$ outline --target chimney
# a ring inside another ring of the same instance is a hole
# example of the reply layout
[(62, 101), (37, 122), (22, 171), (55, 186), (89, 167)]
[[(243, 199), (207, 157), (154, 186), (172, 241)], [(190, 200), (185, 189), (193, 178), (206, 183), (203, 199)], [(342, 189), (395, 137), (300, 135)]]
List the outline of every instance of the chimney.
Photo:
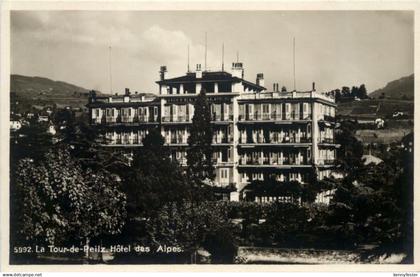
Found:
[(263, 87), (264, 85), (264, 77), (263, 73), (258, 73), (256, 79), (256, 84)]
[(233, 63), (232, 64), (232, 77), (242, 78), (242, 79), (244, 78), (244, 74), (243, 63), (239, 62), (235, 62)]
[(125, 88), (125, 94), (126, 96), (130, 95), (130, 92), (129, 88)]
[(165, 80), (167, 69), (167, 67), (165, 66), (161, 66), (160, 69), (159, 74), (160, 72), (160, 79), (161, 81)]
[(273, 83), (273, 92), (279, 92), (279, 84), (277, 83)]
[(201, 64), (197, 64), (196, 67), (196, 78), (202, 78)]
[(312, 85), (312, 91), (316, 91), (315, 84), (315, 82), (313, 82)]

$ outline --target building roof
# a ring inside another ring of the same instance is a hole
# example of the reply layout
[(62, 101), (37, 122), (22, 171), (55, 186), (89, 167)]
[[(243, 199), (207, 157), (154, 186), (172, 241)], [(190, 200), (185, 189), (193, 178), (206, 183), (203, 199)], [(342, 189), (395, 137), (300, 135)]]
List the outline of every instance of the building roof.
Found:
[(266, 88), (258, 85), (254, 83), (238, 77), (233, 77), (231, 73), (223, 71), (202, 71), (202, 78), (196, 78), (196, 72), (189, 72), (182, 76), (173, 78), (156, 81), (157, 84), (171, 84), (182, 83), (209, 82), (213, 82), (217, 81), (220, 82), (227, 81), (242, 82), (249, 86), (253, 87), (260, 90), (265, 90)]

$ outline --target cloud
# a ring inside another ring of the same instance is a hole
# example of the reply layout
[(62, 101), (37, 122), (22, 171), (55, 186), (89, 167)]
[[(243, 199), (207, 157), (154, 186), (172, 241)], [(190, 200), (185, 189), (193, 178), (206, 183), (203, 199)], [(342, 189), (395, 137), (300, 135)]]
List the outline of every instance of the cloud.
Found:
[[(192, 63), (204, 63), (204, 47), (203, 43), (195, 43), (182, 30), (169, 30), (155, 24), (143, 30), (139, 30), (136, 25), (132, 23), (130, 16), (111, 16), (101, 13), (71, 13), (62, 11), (53, 13), (39, 12), (16, 12), (12, 17), (12, 30), (18, 35), (24, 36), (35, 42), (46, 44), (66, 44), (70, 46), (75, 45), (79, 47), (85, 47), (108, 48), (110, 45), (114, 49), (123, 51), (144, 63), (151, 62), (154, 64), (166, 64), (169, 62), (177, 68), (182, 64), (185, 68), (187, 61), (187, 48), (189, 45), (190, 51), (190, 59)], [(207, 53), (208, 61), (220, 60), (210, 49)], [(66, 13), (64, 17), (62, 13)]]

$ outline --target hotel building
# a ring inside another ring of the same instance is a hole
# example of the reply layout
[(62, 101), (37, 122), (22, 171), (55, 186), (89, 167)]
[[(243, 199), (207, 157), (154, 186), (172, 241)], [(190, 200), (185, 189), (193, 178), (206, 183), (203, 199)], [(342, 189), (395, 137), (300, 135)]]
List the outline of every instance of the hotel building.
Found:
[[(257, 74), (256, 83), (245, 80), (243, 65), (237, 62), (232, 64), (232, 72), (202, 70), (198, 64), (195, 72), (188, 72), (183, 76), (168, 79), (166, 67), (161, 67), (160, 80), (156, 82), (159, 87), (159, 94), (153, 97), (131, 93), (127, 88), (124, 95), (102, 97), (90, 96), (88, 106), (92, 125), (103, 125), (106, 129), (105, 134), (107, 146), (128, 149), (142, 146), (142, 140), (151, 128), (160, 128), (166, 144), (170, 149), (172, 157), (178, 160), (184, 167), (187, 163), (186, 157), (187, 141), (194, 112), (194, 102), (200, 91), (205, 89), (211, 108), (214, 133), (213, 138), (215, 174), (215, 184), (220, 187), (233, 187), (237, 189), (229, 194), (229, 198), (235, 201), (243, 199), (246, 185), (252, 180), (263, 180), (269, 176), (281, 181), (289, 181), (308, 182), (312, 172), (315, 168), (319, 180), (330, 175), (335, 163), (337, 146), (334, 139), (335, 116), (336, 106), (334, 98), (316, 91), (313, 83), (311, 91), (279, 91), (278, 84), (273, 84), (273, 90), (269, 91), (264, 87), (264, 74)], [(263, 197), (260, 201), (271, 201), (273, 197)]]

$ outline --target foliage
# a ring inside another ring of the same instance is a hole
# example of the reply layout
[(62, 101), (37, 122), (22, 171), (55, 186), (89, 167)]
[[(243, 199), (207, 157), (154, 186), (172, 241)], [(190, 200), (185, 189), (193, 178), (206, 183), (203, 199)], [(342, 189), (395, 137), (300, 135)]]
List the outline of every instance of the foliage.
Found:
[(351, 173), (358, 168), (362, 166), (361, 158), (363, 155), (363, 146), (360, 141), (355, 138), (354, 133), (355, 127), (353, 122), (348, 121), (344, 121), (341, 125), (341, 130), (337, 133), (336, 138), (336, 142), (341, 146), (337, 151), (338, 164), (342, 167), (342, 169)]
[(190, 197), (190, 187), (185, 175), (177, 162), (170, 159), (169, 154), (163, 144), (164, 140), (158, 129), (152, 129), (143, 141), (144, 147), (140, 148), (134, 152), (132, 165), (132, 169), (127, 179), (127, 183), (125, 189), (128, 196), (128, 207), (130, 214), (134, 217), (142, 216), (148, 218), (154, 216), (157, 211), (163, 206), (169, 203), (183, 201), (185, 198)]
[(19, 160), (23, 158), (29, 158), (37, 161), (43, 158), (44, 155), (47, 151), (53, 144), (52, 139), (52, 135), (48, 131), (48, 124), (34, 120), (30, 120), (29, 125), (25, 125), (20, 129), (11, 135), (10, 145), (11, 161), (11, 165), (15, 164)]
[(340, 89), (336, 89), (330, 92), (331, 94), (335, 95), (336, 103), (341, 102), (354, 100), (356, 98), (362, 99), (366, 99), (369, 98), (365, 85), (366, 84), (362, 84), (358, 87), (354, 86), (350, 89), (351, 88), (347, 86), (343, 86), (340, 91)]
[(16, 178), (13, 199), (14, 205), (17, 209), (12, 217), (14, 221), (12, 225), (17, 235), (17, 242), (22, 243), (26, 242), (40, 245), (51, 244), (58, 245), (81, 241), (85, 239), (102, 235), (119, 233), (124, 223), (125, 215), (125, 196), (120, 191), (118, 185), (108, 173), (100, 170), (94, 174), (91, 170), (83, 171), (79, 163), (72, 158), (68, 149), (59, 149), (55, 151), (50, 151), (46, 154), (45, 159), (38, 164), (29, 159), (24, 159), (19, 162), (17, 169), (19, 173)]
[(214, 180), (214, 167), (212, 159), (213, 149), (211, 145), (213, 137), (213, 131), (211, 123), (211, 115), (210, 106), (207, 100), (205, 91), (202, 90), (196, 99), (194, 106), (194, 115), (192, 119), (192, 124), (190, 130), (190, 135), (188, 139), (187, 161), (188, 167), (187, 172), (192, 181), (198, 183), (207, 180)]
[(56, 136), (58, 140), (57, 145), (70, 146), (70, 151), (73, 156), (78, 159), (84, 169), (90, 168), (95, 171), (100, 170), (106, 170), (112, 173), (120, 175), (127, 171), (128, 162), (124, 155), (117, 151), (101, 146), (101, 135), (105, 130), (98, 126), (92, 127), (85, 121), (75, 118), (74, 112), (66, 109), (64, 110), (57, 110), (53, 115), (53, 122), (57, 131)]
[[(219, 258), (230, 253), (232, 257), (235, 246), (233, 231), (234, 227), (230, 221), (228, 215), (228, 203), (221, 201), (211, 201), (209, 202), (203, 202), (197, 205), (191, 202), (175, 203), (168, 203), (160, 209), (156, 216), (150, 219), (147, 223), (147, 237), (152, 245), (172, 245), (180, 246), (186, 253), (193, 253), (200, 247), (205, 247), (210, 253)], [(222, 244), (214, 244), (219, 241)], [(224, 252), (228, 249), (229, 253)]]

